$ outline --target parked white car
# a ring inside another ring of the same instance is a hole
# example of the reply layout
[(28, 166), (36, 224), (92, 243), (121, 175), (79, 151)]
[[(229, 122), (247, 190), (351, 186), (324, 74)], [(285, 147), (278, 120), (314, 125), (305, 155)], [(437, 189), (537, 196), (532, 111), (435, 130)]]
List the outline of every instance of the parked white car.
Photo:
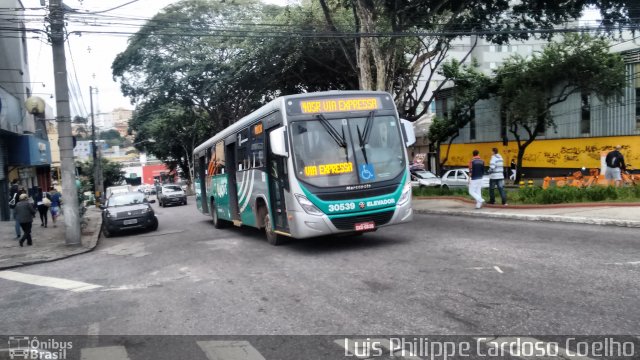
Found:
[(411, 170), (411, 182), (413, 187), (441, 187), (441, 179), (435, 175), (431, 172), (426, 170)]
[[(469, 181), (469, 170), (466, 168), (462, 168), (460, 169), (455, 169), (449, 170), (442, 176), (441, 180), (443, 188), (453, 188), (468, 187)], [(483, 175), (482, 188), (488, 188), (490, 179), (489, 175)]]

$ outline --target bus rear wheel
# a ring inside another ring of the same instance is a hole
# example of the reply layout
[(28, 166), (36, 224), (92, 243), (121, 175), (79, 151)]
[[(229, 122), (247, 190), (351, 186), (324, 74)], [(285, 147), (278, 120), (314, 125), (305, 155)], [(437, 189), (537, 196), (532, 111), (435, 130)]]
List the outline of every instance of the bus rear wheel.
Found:
[(217, 212), (217, 209), (214, 201), (211, 201), (210, 206), (211, 217), (212, 217), (214, 227), (217, 229), (221, 229), (226, 227), (227, 224), (226, 221), (219, 219)]
[(268, 243), (272, 245), (277, 246), (282, 245), (285, 241), (285, 237), (276, 233), (273, 229), (272, 223), (268, 211), (264, 211), (263, 223), (265, 227), (265, 232)]

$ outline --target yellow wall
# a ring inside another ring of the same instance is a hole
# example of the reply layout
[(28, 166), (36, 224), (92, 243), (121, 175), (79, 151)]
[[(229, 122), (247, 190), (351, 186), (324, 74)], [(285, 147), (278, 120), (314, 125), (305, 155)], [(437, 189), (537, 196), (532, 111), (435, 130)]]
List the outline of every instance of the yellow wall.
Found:
[[(640, 136), (619, 136), (617, 137), (594, 137), (571, 139), (537, 140), (530, 144), (526, 149), (523, 160), (523, 167), (544, 168), (600, 168), (601, 153), (611, 151), (617, 144), (622, 146), (621, 152), (624, 156), (626, 164), (634, 164), (640, 168)], [(468, 144), (452, 144), (445, 166), (467, 166), (472, 156), (472, 152), (475, 148), (480, 151), (480, 156), (488, 164), (492, 153), (491, 148), (497, 147), (505, 162), (506, 167), (512, 159), (517, 160), (517, 142), (509, 141), (509, 146), (503, 146), (501, 142), (476, 143)], [(441, 145), (441, 161), (445, 157), (448, 145)]]

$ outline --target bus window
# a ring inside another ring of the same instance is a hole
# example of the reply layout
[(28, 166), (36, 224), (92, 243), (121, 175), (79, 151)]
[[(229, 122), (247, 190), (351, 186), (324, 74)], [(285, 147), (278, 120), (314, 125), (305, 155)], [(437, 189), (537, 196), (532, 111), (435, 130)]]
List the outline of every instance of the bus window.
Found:
[(250, 129), (246, 128), (238, 133), (236, 147), (236, 170), (241, 171), (246, 170), (250, 168), (249, 165), (250, 164), (249, 153), (249, 137), (248, 133)]
[(250, 152), (251, 168), (262, 168), (264, 165), (264, 140), (263, 125), (260, 123), (252, 126)]
[(215, 152), (214, 156), (216, 163), (215, 170), (214, 174), (224, 174), (225, 172), (225, 162), (224, 147), (224, 143), (225, 142), (221, 141), (215, 145)]

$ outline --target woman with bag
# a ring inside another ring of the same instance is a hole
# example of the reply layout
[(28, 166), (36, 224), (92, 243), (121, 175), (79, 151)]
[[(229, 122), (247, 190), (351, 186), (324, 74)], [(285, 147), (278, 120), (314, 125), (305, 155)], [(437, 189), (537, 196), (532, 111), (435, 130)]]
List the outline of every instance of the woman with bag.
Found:
[(60, 193), (56, 191), (54, 187), (51, 187), (49, 193), (51, 202), (50, 207), (50, 209), (52, 217), (53, 227), (56, 227), (56, 221), (60, 213), (60, 206), (62, 201), (61, 199), (61, 195)]
[(48, 193), (43, 191), (39, 186), (35, 198), (37, 208), (40, 218), (41, 222), (41, 226), (47, 228), (48, 222), (48, 213), (51, 202), (50, 198)]

